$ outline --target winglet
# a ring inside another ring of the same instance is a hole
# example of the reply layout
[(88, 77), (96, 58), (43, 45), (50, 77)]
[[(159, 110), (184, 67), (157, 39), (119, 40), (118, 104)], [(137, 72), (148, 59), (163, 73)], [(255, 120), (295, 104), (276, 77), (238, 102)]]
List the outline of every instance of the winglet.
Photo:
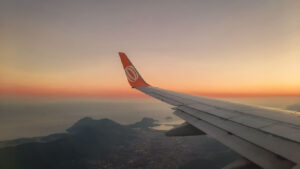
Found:
[(119, 52), (119, 55), (125, 71), (128, 81), (131, 86), (131, 87), (135, 88), (136, 87), (149, 86), (143, 79), (134, 66), (130, 61), (124, 52)]

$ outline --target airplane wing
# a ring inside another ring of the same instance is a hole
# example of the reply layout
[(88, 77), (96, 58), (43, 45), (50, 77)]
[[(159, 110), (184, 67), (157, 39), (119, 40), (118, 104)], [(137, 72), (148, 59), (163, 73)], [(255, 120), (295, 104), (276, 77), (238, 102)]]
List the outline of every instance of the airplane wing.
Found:
[[(191, 95), (181, 93), (150, 86), (149, 84), (145, 82), (134, 66), (127, 57), (125, 53), (120, 52), (119, 54), (129, 83), (132, 87), (152, 97), (174, 106), (174, 114), (186, 121), (188, 125), (201, 131), (200, 133), (206, 133), (241, 155), (245, 158), (239, 162), (253, 163), (262, 168), (267, 169), (300, 169), (300, 114), (296, 112), (279, 110), (240, 104), (214, 99)], [(233, 168), (240, 165), (231, 164), (234, 167), (228, 166), (224, 168)], [(180, 129), (181, 135), (186, 130)]]

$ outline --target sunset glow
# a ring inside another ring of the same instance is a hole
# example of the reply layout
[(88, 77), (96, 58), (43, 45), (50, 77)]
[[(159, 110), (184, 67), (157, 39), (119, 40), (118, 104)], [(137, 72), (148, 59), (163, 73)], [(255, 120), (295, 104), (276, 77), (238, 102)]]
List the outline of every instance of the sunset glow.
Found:
[(3, 2), (0, 8), (3, 25), (0, 29), (0, 96), (40, 96), (117, 97), (147, 97), (137, 91), (133, 90), (129, 86), (118, 55), (119, 51), (125, 51), (145, 80), (151, 85), (166, 89), (194, 94), (214, 97), (273, 96), (300, 96), (300, 18), (299, 1), (241, 1), (237, 3), (233, 1), (199, 1), (188, 1), (184, 3), (180, 1), (153, 1), (153, 3), (140, 3), (134, 0), (130, 3), (121, 1), (117, 3), (109, 1), (89, 2), (74, 1), (73, 3), (55, 1)]

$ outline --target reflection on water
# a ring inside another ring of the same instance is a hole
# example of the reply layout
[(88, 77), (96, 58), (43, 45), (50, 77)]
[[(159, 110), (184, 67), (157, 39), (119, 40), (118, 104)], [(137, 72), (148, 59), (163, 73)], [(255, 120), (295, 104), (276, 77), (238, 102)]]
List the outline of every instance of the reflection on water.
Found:
[(181, 124), (184, 122), (184, 121), (180, 119), (181, 120), (177, 120), (169, 121), (171, 120), (166, 121), (162, 121), (158, 123), (160, 125), (158, 126), (152, 127), (153, 129), (160, 130), (169, 130), (173, 128), (175, 128), (173, 127)]
[[(171, 106), (153, 99), (57, 99), (51, 98), (36, 99), (4, 98), (0, 98), (0, 140), (14, 139), (14, 138), (38, 136), (47, 135), (52, 133), (63, 132), (74, 123), (80, 119), (87, 116), (97, 119), (104, 118), (108, 118), (124, 124), (132, 123), (140, 120), (144, 117), (150, 117), (159, 120), (162, 125), (155, 128), (165, 130), (171, 128), (175, 124), (179, 124), (183, 122), (172, 114)], [(300, 97), (270, 97), (266, 98), (223, 98), (226, 100), (248, 104), (271, 107), (280, 108), (284, 109), (287, 106), (300, 103)]]

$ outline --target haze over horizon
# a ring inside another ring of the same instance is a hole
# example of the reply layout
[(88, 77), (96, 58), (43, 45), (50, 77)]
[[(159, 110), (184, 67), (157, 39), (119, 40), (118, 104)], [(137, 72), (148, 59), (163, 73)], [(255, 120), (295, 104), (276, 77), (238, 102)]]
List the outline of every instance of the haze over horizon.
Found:
[(119, 51), (125, 52), (130, 58), (146, 81), (152, 85), (172, 90), (208, 96), (254, 96), (300, 96), (300, 20), (299, 1), (272, 1), (268, 0), (240, 1), (231, 0), (227, 1), (196, 1), (192, 0), (186, 1), (173, 0), (157, 1), (119, 0), (113, 1), (47, 0), (43, 1), (31, 0), (0, 1), (0, 96), (53, 96), (118, 97), (144, 97), (144, 95), (130, 88), (128, 84), (118, 56)]

